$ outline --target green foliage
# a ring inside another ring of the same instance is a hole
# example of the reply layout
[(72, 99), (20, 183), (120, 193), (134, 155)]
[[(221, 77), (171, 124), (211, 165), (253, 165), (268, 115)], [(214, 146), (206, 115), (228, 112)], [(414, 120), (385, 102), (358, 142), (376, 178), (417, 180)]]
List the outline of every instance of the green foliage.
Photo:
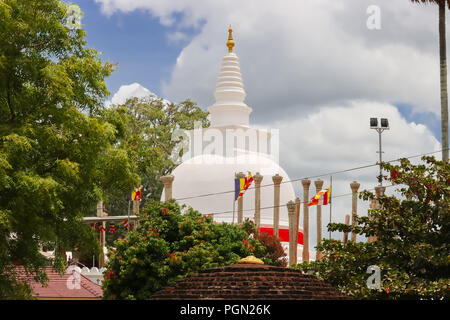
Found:
[[(450, 165), (430, 157), (422, 157), (425, 164), (413, 165), (406, 159), (401, 160), (400, 165), (382, 164), (383, 169), (391, 174), (384, 178), (399, 186), (399, 191), (406, 199), (399, 200), (394, 196), (382, 196), (379, 200), (380, 208), (369, 210), (369, 216), (358, 217), (356, 228), (342, 224), (329, 224), (329, 231), (353, 231), (361, 235), (377, 237), (376, 241), (369, 243), (345, 243), (335, 240), (325, 240), (316, 248), (324, 253), (324, 260), (296, 265), (299, 269), (313, 273), (350, 295), (364, 299), (448, 299), (450, 283), (450, 220), (449, 213), (450, 185)], [(366, 282), (369, 276), (366, 269), (373, 264), (381, 268), (381, 286), (379, 290), (368, 288)], [(364, 191), (359, 196), (365, 200), (374, 199), (372, 192)]]
[[(147, 199), (160, 200), (161, 193), (163, 188), (160, 177), (173, 171), (177, 164), (176, 161), (180, 155), (177, 146), (180, 138), (173, 134), (178, 130), (192, 130), (196, 121), (204, 127), (210, 126), (207, 117), (207, 112), (203, 112), (194, 102), (187, 100), (177, 104), (165, 102), (150, 95), (144, 98), (130, 98), (122, 105), (114, 105), (110, 108), (103, 111), (103, 117), (115, 126), (119, 137), (116, 147), (126, 153), (128, 158), (136, 165), (136, 174), (140, 177), (143, 188), (143, 198), (140, 205), (144, 206)], [(124, 193), (108, 194), (108, 198), (105, 204), (112, 213), (123, 214), (129, 209), (127, 200), (131, 193), (131, 189)]]
[(80, 223), (83, 216), (92, 212), (103, 191), (111, 193), (115, 190), (130, 190), (137, 181), (133, 163), (129, 161), (125, 152), (112, 146), (116, 141), (116, 129), (99, 115), (105, 98), (108, 94), (104, 80), (112, 71), (112, 65), (101, 61), (96, 50), (86, 47), (85, 30), (67, 28), (68, 8), (66, 3), (55, 0), (6, 0), (0, 2), (0, 238), (0, 298), (13, 296), (16, 288), (20, 297), (23, 291), (14, 280), (12, 264), (19, 261), (30, 273), (37, 274), (47, 262), (39, 253), (39, 244), (57, 241), (56, 254), (56, 264), (60, 270), (64, 267), (60, 253), (66, 248), (78, 247), (82, 251), (86, 246), (95, 250), (95, 236), (88, 228)]
[(115, 248), (110, 251), (105, 282), (103, 282), (104, 298), (109, 299), (146, 299), (157, 290), (172, 283), (178, 278), (203, 269), (233, 264), (241, 258), (252, 255), (261, 259), (267, 264), (281, 265), (282, 261), (273, 259), (270, 251), (253, 237), (254, 224), (247, 220), (242, 226), (224, 223), (214, 223), (211, 217), (206, 217), (191, 208), (180, 207), (177, 203), (173, 202), (162, 203), (154, 201), (148, 202), (136, 231), (129, 232), (125, 238), (115, 241)]

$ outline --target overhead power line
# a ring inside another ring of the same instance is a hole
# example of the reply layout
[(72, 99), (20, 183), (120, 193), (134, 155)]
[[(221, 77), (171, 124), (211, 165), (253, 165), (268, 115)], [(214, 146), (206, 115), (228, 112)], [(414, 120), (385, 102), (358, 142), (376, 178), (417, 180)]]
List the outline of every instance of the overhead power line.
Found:
[[(231, 210), (228, 211), (217, 212), (213, 212), (203, 215), (213, 214), (211, 215), (216, 215), (232, 213), (234, 212)], [(353, 195), (352, 194), (352, 193), (347, 193), (338, 195), (334, 196), (329, 197), (332, 199)], [(260, 210), (268, 209), (272, 209), (276, 207), (281, 207), (285, 206), (285, 204), (281, 205), (281, 204), (277, 206), (273, 206), (261, 207)], [(246, 212), (250, 211), (254, 212), (256, 210), (253, 208), (251, 209), (243, 209), (243, 212)], [(390, 186), (385, 186), (386, 188), (390, 187), (399, 186), (397, 185), (388, 185)], [(368, 191), (374, 191), (375, 189), (373, 188), (371, 189), (365, 189)], [(305, 201), (300, 201), (300, 205), (303, 204), (305, 204)]]
[[(351, 168), (322, 174), (311, 176), (294, 179), (283, 181), (280, 184), (296, 182), (300, 181), (304, 179), (309, 179), (318, 178), (326, 176), (330, 176), (339, 174), (368, 168), (377, 166), (380, 164), (376, 163), (375, 164), (365, 165)], [(193, 196), (174, 199), (178, 201), (213, 196), (216, 195), (226, 194), (236, 192), (233, 190), (225, 191), (209, 193)], [(441, 149), (436, 151), (425, 153), (415, 155), (406, 157), (403, 157), (387, 161), (384, 162), (389, 163), (400, 161), (400, 159), (410, 159), (424, 156), (441, 152), (445, 149)], [(265, 187), (274, 186), (274, 182), (270, 184), (260, 185), (261, 188)], [(255, 187), (251, 187), (247, 189), (247, 190), (256, 188)]]

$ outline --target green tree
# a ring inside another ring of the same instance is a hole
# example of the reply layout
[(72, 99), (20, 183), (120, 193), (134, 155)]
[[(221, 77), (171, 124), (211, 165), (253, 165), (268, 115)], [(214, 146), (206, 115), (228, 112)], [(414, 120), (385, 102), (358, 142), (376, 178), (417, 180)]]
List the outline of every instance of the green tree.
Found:
[[(160, 203), (155, 201), (148, 202), (136, 231), (129, 232), (126, 237), (115, 242), (115, 248), (110, 251), (105, 279), (103, 286), (105, 299), (146, 299), (157, 290), (172, 283), (178, 278), (199, 270), (236, 263), (241, 258), (252, 255), (261, 259), (267, 264), (283, 265), (285, 254), (278, 256), (273, 255), (274, 250), (265, 246), (253, 236), (254, 224), (248, 219), (242, 226), (224, 223), (214, 223), (211, 217), (206, 217), (191, 208), (180, 207), (177, 203), (173, 202)], [(281, 246), (279, 240), (276, 245)]]
[(450, 1), (446, 0), (409, 0), (415, 3), (433, 4), (437, 4), (439, 8), (439, 39), (440, 61), (440, 87), (441, 109), (441, 123), (442, 153), (442, 161), (447, 161), (449, 158), (449, 146), (448, 115), (448, 100), (447, 77), (447, 68), (446, 45), (446, 6), (450, 7)]
[[(380, 209), (369, 209), (369, 216), (358, 217), (356, 228), (342, 224), (329, 224), (329, 231), (355, 232), (362, 235), (378, 237), (374, 242), (344, 243), (340, 241), (324, 239), (322, 245), (316, 247), (324, 253), (324, 259), (314, 262), (297, 265), (297, 267), (307, 272), (311, 272), (350, 295), (360, 298), (379, 299), (448, 299), (450, 283), (450, 217), (450, 164), (438, 161), (431, 157), (422, 157), (425, 164), (413, 165), (406, 159), (402, 159), (400, 165), (381, 164), (391, 175), (385, 179), (400, 186), (399, 191), (405, 199), (400, 200), (393, 196), (383, 196), (379, 199)], [(379, 266), (381, 273), (380, 290), (367, 288), (367, 279), (371, 276), (367, 272), (368, 266)], [(375, 198), (371, 192), (363, 191), (359, 196), (366, 200)]]
[[(143, 188), (143, 198), (140, 206), (145, 206), (146, 199), (160, 200), (163, 187), (160, 177), (169, 173), (176, 167), (178, 159), (182, 152), (179, 148), (180, 137), (175, 134), (175, 130), (192, 130), (196, 122), (200, 123), (202, 127), (210, 126), (207, 117), (208, 113), (201, 110), (194, 102), (187, 100), (177, 104), (168, 102), (150, 95), (143, 98), (130, 98), (122, 105), (114, 105), (110, 108), (103, 111), (103, 117), (116, 127), (119, 137), (116, 147), (124, 150), (136, 166), (136, 174), (140, 177)], [(123, 214), (127, 212), (128, 200), (132, 190), (127, 190), (127, 192), (118, 196), (109, 196), (106, 206), (113, 214)]]
[(130, 189), (137, 181), (133, 163), (129, 161), (126, 152), (112, 146), (115, 141), (115, 128), (100, 117), (104, 99), (108, 94), (104, 80), (112, 71), (112, 65), (101, 61), (97, 51), (86, 46), (84, 30), (69, 23), (69, 8), (66, 3), (56, 0), (0, 0), (0, 264), (0, 298), (23, 296), (22, 285), (16, 283), (13, 264), (20, 263), (39, 280), (45, 281), (46, 277), (41, 268), (48, 263), (39, 252), (39, 246), (43, 243), (56, 243), (56, 254), (55, 265), (62, 271), (64, 258), (60, 253), (66, 248), (95, 247), (95, 236), (89, 228), (80, 223), (83, 216), (94, 210), (96, 203), (103, 193), (119, 193)]

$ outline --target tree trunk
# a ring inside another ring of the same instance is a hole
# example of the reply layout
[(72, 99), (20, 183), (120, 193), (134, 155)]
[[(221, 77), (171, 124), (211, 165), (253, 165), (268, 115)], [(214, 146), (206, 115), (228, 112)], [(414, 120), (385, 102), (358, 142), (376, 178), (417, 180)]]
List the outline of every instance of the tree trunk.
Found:
[(439, 24), (440, 66), (440, 79), (441, 101), (441, 124), (442, 146), (442, 160), (447, 161), (449, 156), (448, 131), (448, 104), (447, 81), (446, 48), (446, 20), (445, 15), (446, 5), (446, 1), (439, 1)]

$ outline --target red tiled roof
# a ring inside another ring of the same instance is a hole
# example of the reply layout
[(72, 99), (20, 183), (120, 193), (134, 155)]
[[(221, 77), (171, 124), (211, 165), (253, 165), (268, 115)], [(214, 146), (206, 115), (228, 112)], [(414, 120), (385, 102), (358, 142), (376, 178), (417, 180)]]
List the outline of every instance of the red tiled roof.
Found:
[(69, 273), (61, 275), (54, 269), (51, 267), (44, 268), (49, 280), (46, 287), (39, 283), (34, 281), (32, 276), (26, 274), (24, 268), (20, 266), (16, 266), (17, 279), (26, 282), (32, 287), (34, 294), (37, 298), (48, 299), (101, 299), (103, 295), (103, 291), (100, 285), (94, 283), (80, 273), (79, 275), (79, 286), (74, 283), (73, 279), (78, 277), (74, 277)]

